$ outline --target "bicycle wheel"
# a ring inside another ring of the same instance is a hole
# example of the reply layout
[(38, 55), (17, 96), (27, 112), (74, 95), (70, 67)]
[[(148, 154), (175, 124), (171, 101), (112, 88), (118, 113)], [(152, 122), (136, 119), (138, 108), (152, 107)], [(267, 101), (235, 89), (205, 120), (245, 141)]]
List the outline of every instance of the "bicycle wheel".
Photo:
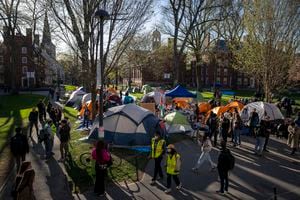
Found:
[(87, 153), (84, 153), (80, 155), (80, 162), (83, 166), (88, 167), (92, 167), (92, 161), (90, 152), (85, 152)]

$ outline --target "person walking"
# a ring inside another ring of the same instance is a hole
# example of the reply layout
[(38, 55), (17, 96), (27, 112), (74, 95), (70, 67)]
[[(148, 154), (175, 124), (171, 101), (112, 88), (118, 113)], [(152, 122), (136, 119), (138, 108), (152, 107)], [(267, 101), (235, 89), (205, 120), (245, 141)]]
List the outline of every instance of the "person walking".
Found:
[(235, 109), (235, 111), (233, 115), (233, 132), (234, 146), (238, 146), (241, 145), (241, 139), (240, 135), (241, 135), (242, 122), (241, 117), (240, 117), (237, 109)]
[(35, 200), (33, 189), (33, 184), (35, 176), (35, 172), (31, 167), (24, 171), (21, 181), (20, 179), (20, 182), (16, 190), (17, 194), (17, 200)]
[(223, 141), (227, 142), (227, 139), (230, 127), (230, 120), (223, 114), (222, 113), (221, 120), (221, 134)]
[(47, 105), (47, 109), (46, 110), (49, 115), (50, 115), (51, 110), (53, 106), (51, 102), (49, 101)]
[(249, 128), (250, 136), (255, 136), (255, 129), (256, 127), (259, 123), (259, 117), (258, 113), (257, 113), (255, 108), (254, 108), (250, 115), (249, 122), (250, 120)]
[(229, 170), (232, 170), (234, 165), (234, 158), (231, 153), (229, 149), (226, 148), (226, 143), (225, 141), (221, 141), (221, 151), (218, 158), (218, 162), (217, 166), (220, 180), (220, 190), (216, 191), (216, 192), (220, 194), (224, 194), (224, 192), (228, 192), (229, 183), (228, 174)]
[(67, 155), (69, 151), (69, 142), (71, 137), (70, 136), (70, 128), (67, 121), (62, 119), (59, 131), (60, 147), (61, 158), (60, 161), (64, 162), (67, 157)]
[(39, 135), (38, 122), (38, 111), (37, 113), (36, 108), (32, 108), (32, 110), (29, 115), (29, 137), (32, 138), (32, 129), (34, 125), (35, 127), (35, 128), (37, 136)]
[(152, 138), (151, 143), (151, 152), (150, 157), (155, 160), (154, 174), (152, 179), (151, 184), (154, 184), (158, 175), (159, 175), (160, 179), (163, 179), (163, 174), (161, 164), (162, 159), (165, 152), (166, 143), (164, 139), (161, 136), (159, 132), (156, 132), (154, 137)]
[(44, 134), (43, 139), (45, 147), (45, 155), (46, 157), (44, 158), (48, 159), (53, 155), (55, 154), (52, 152), (54, 141), (54, 137), (53, 133), (52, 128), (53, 123), (52, 120), (48, 120), (46, 124), (44, 126), (43, 130)]
[(201, 146), (201, 150), (202, 152), (196, 164), (192, 169), (194, 172), (198, 172), (199, 168), (206, 160), (210, 163), (211, 169), (212, 172), (216, 167), (215, 163), (211, 160), (210, 151), (212, 150), (212, 146), (210, 138), (208, 136), (206, 137), (205, 137), (203, 142)]
[(256, 140), (255, 147), (254, 152), (255, 150), (254, 154), (257, 155), (262, 156), (263, 148), (263, 147), (265, 143), (267, 124), (267, 123), (264, 119), (262, 120), (261, 121), (259, 127), (256, 127), (255, 134)]
[(41, 124), (46, 120), (46, 114), (45, 105), (41, 99), (37, 105), (39, 116), (39, 120)]
[(293, 122), (288, 126), (288, 130), (289, 134), (288, 137), (287, 144), (291, 149), (292, 147), (291, 155), (294, 155), (299, 145), (299, 139), (300, 131), (300, 127), (295, 124), (297, 123)]
[(96, 179), (94, 189), (94, 193), (95, 193), (99, 196), (105, 196), (105, 178), (107, 175), (107, 169), (109, 166), (110, 161), (111, 163), (111, 156), (106, 147), (105, 143), (101, 140), (100, 140), (96, 143), (96, 147), (92, 149), (92, 158), (96, 161), (95, 163)]
[(16, 134), (10, 139), (10, 149), (14, 157), (16, 162), (17, 170), (18, 171), (20, 167), (21, 161), (25, 161), (26, 157), (26, 154), (29, 153), (29, 146), (28, 141), (26, 135), (22, 134), (22, 129), (19, 127), (18, 126), (15, 130)]
[(217, 144), (217, 140), (218, 130), (217, 132), (218, 122), (217, 116), (216, 114), (212, 112), (208, 120), (207, 125), (209, 126), (210, 132), (210, 141), (213, 136), (214, 138), (214, 140), (213, 145), (216, 146)]
[(166, 162), (167, 178), (167, 188), (165, 191), (165, 193), (167, 193), (171, 192), (171, 178), (172, 180), (172, 177), (176, 184), (176, 189), (180, 190), (182, 187), (182, 185), (179, 179), (179, 175), (181, 164), (181, 159), (179, 153), (177, 153), (177, 152), (174, 145), (173, 144), (169, 144), (167, 148), (167, 152), (168, 154)]
[(267, 114), (267, 113), (264, 114), (265, 128), (265, 140), (263, 148), (263, 151), (268, 152), (270, 152), (267, 149), (267, 147), (269, 139), (272, 129), (271, 125), (270, 118)]

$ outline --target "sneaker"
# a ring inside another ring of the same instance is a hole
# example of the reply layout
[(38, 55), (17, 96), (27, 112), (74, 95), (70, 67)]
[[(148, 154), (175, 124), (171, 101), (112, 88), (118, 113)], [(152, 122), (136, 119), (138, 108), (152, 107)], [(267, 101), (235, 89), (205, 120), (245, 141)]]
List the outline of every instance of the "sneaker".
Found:
[(224, 192), (218, 190), (218, 191), (215, 192), (222, 195), (224, 195)]
[(171, 188), (169, 188), (164, 191), (166, 193), (170, 193), (171, 192)]
[(157, 182), (155, 180), (151, 180), (150, 185), (153, 185)]
[(178, 190), (180, 190), (182, 188), (182, 184), (181, 183), (175, 188)]
[(228, 190), (223, 191), (226, 193), (224, 194), (228, 194), (229, 193)]

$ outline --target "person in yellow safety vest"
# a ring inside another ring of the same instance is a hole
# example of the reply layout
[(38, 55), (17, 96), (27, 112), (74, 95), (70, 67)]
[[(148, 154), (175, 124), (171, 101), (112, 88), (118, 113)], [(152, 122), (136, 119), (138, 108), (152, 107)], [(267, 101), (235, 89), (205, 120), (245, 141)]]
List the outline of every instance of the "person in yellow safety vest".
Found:
[(171, 180), (172, 176), (176, 184), (176, 189), (180, 190), (182, 187), (182, 185), (178, 177), (181, 165), (181, 160), (180, 155), (176, 152), (175, 147), (173, 144), (169, 144), (167, 148), (167, 152), (168, 154), (166, 162), (167, 174), (167, 188), (165, 191), (165, 193), (167, 193), (171, 192)]
[(165, 152), (165, 148), (166, 144), (165, 140), (162, 138), (159, 132), (156, 132), (154, 137), (152, 138), (151, 143), (151, 151), (150, 158), (154, 159), (155, 162), (154, 175), (152, 179), (151, 184), (154, 184), (156, 180), (157, 175), (159, 174), (160, 179), (163, 179), (163, 174), (161, 164), (162, 159)]

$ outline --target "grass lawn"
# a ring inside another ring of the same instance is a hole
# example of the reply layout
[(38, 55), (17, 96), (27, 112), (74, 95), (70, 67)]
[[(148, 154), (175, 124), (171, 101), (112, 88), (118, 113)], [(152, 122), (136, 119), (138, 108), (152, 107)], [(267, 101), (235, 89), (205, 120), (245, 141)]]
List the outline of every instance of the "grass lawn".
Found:
[(71, 85), (64, 85), (66, 93), (67, 92), (76, 90), (77, 86)]
[(131, 95), (137, 98), (135, 99), (139, 102), (142, 98), (144, 95), (144, 93), (132, 93), (129, 95)]
[(28, 94), (24, 95), (0, 96), (0, 111), (1, 109), (0, 118), (0, 182), (1, 184), (1, 179), (5, 178), (9, 170), (11, 157), (9, 147), (8, 149), (9, 140), (11, 136), (14, 132), (15, 126), (20, 126), (27, 130), (26, 128), (28, 123), (28, 117), (31, 109), (38, 103), (39, 99), (45, 98), (43, 96)]
[[(88, 143), (77, 141), (81, 138), (87, 136), (88, 132), (82, 132), (73, 130), (79, 125), (75, 124), (76, 119), (77, 111), (69, 107), (64, 107), (64, 115), (69, 117), (73, 127), (72, 128), (70, 147), (71, 158), (65, 165), (67, 171), (70, 179), (71, 179), (75, 186), (75, 192), (82, 192), (90, 188), (94, 183), (95, 173), (93, 160), (91, 165), (87, 167), (80, 162), (80, 157), (83, 153), (90, 152), (93, 145)], [(118, 149), (114, 148), (112, 153), (115, 157), (120, 158), (120, 162), (114, 162), (113, 166), (109, 170), (109, 179), (115, 181), (122, 181), (126, 180), (128, 182), (137, 180), (136, 165), (136, 160), (138, 164), (138, 170), (143, 171), (146, 165), (147, 161), (147, 156), (142, 154), (137, 157), (131, 155), (137, 155), (132, 150), (126, 149)]]

